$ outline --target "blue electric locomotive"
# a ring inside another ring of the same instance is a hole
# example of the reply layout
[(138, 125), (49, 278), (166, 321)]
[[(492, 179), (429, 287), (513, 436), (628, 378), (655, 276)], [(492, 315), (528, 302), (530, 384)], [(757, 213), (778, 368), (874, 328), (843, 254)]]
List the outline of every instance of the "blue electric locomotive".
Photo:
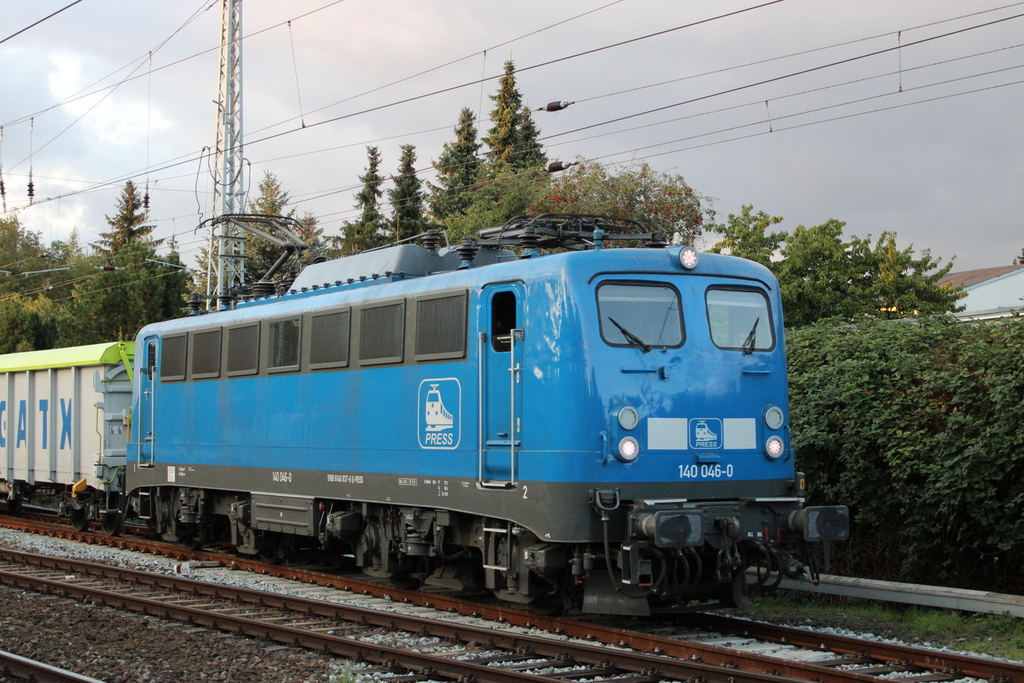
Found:
[[(814, 563), (796, 559), (814, 551), (815, 542), (843, 539), (848, 527), (846, 508), (804, 508), (802, 476), (795, 471), (790, 441), (782, 318), (778, 286), (770, 271), (750, 261), (665, 244), (635, 224), (591, 217), (549, 216), (513, 221), (455, 249), (438, 249), (436, 237), (305, 267), (287, 294), (241, 302), (232, 309), (147, 326), (139, 333), (127, 476), (132, 512), (168, 539), (199, 543), (229, 540), (241, 553), (281, 555), (316, 546), (352, 553), (364, 572), (402, 582), (485, 587), (504, 599), (540, 607), (576, 606), (591, 612), (646, 614), (651, 607), (702, 599), (740, 600), (744, 569), (756, 561), (788, 575), (814, 575)], [(612, 242), (651, 248), (609, 248)]]

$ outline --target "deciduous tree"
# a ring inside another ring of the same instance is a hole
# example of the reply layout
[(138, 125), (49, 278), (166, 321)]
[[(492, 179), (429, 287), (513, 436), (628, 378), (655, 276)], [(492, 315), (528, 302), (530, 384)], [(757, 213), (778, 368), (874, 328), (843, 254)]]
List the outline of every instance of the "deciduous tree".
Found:
[(694, 191), (681, 176), (654, 171), (647, 163), (632, 164), (614, 173), (598, 162), (581, 162), (553, 178), (547, 191), (530, 205), (530, 213), (571, 213), (594, 214), (633, 219), (647, 226), (651, 231), (660, 233), (664, 239), (675, 238), (685, 244), (692, 244), (695, 238), (701, 234), (704, 222), (713, 216), (709, 201)]
[(826, 318), (858, 319), (867, 316), (878, 318), (901, 318), (952, 312), (963, 295), (961, 291), (940, 286), (937, 281), (951, 270), (952, 261), (944, 265), (926, 250), (916, 256), (912, 246), (902, 250), (896, 247), (896, 233), (884, 231), (877, 241), (854, 236), (844, 240), (845, 223), (832, 219), (818, 226), (798, 226), (792, 233), (768, 231), (781, 221), (781, 217), (772, 217), (763, 212), (753, 213), (752, 207), (744, 206), (740, 216), (730, 215), (727, 224), (712, 226), (712, 230), (724, 236), (712, 249), (755, 260), (770, 268), (779, 280), (787, 326), (798, 327)]

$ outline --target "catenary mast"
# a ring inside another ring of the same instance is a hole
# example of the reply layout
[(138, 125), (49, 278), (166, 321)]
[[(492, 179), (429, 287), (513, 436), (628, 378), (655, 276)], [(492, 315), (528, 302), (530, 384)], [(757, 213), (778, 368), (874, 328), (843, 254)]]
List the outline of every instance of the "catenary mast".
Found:
[[(216, 141), (214, 152), (214, 211), (217, 216), (242, 213), (244, 200), (242, 129), (242, 0), (222, 0), (220, 54), (218, 83)], [(245, 240), (243, 231), (229, 222), (224, 222), (217, 226), (211, 227), (210, 244), (212, 256), (214, 241), (217, 245), (217, 295), (219, 308), (231, 308), (230, 289), (244, 284)], [(208, 295), (211, 284), (208, 276)]]

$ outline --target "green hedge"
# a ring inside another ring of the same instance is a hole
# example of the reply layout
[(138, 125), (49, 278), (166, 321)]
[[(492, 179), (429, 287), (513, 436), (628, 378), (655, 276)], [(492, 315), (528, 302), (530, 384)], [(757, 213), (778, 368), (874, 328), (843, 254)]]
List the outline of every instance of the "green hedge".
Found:
[(943, 318), (893, 322), (870, 321), (855, 326), (829, 321), (787, 332), (793, 437), (798, 467), (807, 474), (811, 502), (850, 505), (853, 519), (852, 540), (838, 551), (839, 571), (861, 576), (1012, 592), (1024, 591), (1024, 517), (1024, 323), (1014, 318), (999, 322), (971, 323)]

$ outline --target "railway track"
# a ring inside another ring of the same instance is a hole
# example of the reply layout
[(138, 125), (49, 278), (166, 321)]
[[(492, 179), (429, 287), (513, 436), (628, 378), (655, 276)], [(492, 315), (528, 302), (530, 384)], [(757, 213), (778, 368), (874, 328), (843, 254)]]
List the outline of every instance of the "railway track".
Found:
[[(390, 631), (425, 634), (443, 641), (498, 648), (496, 652), (465, 661), (491, 669), (500, 661), (547, 667), (563, 662), (562, 673), (576, 667), (593, 675), (608, 675), (614, 670), (631, 673), (637, 682), (653, 675), (714, 680), (746, 680), (736, 676), (774, 675), (773, 680), (875, 680), (895, 676), (912, 681), (956, 681), (967, 677), (1001, 682), (1024, 681), (1024, 667), (1017, 664), (780, 627), (709, 614), (679, 615), (671, 624), (651, 625), (644, 631), (585, 621), (544, 617), (499, 605), (477, 602), (454, 596), (401, 590), (389, 585), (303, 568), (258, 563), (219, 553), (190, 553), (181, 547), (139, 540), (99, 538), (120, 548), (140, 544), (149, 552), (165, 552), (173, 558), (212, 562), (299, 582), (353, 591), (365, 601), (378, 601), (380, 609), (346, 607), (346, 617), (338, 605), (317, 600), (300, 600), (290, 607), (278, 602), (287, 598), (254, 591), (221, 598), (240, 605), (263, 605), (347, 623), (365, 623)], [(164, 608), (168, 616), (189, 622), (304, 646), (345, 656), (438, 671), (438, 662), (406, 662), (384, 647), (371, 654), (365, 642), (341, 645), (322, 638), (323, 631), (303, 635), (292, 630), (275, 637), (257, 623), (229, 624), (184, 611), (173, 605)], [(200, 592), (197, 601), (207, 598), (207, 592), (229, 589), (188, 579), (145, 574), (128, 581), (125, 574), (115, 581), (142, 585), (178, 583), (177, 591)], [(697, 668), (666, 671), (663, 667), (673, 660)], [(40, 589), (77, 594), (69, 588), (51, 586)], [(455, 676), (479, 675), (470, 669)], [(66, 565), (58, 571), (80, 573)], [(59, 531), (61, 537), (84, 533)], [(412, 619), (395, 613), (396, 605)], [(119, 599), (104, 594), (99, 601)], [(289, 617), (276, 615), (278, 624)], [(161, 609), (152, 605), (142, 609)]]

